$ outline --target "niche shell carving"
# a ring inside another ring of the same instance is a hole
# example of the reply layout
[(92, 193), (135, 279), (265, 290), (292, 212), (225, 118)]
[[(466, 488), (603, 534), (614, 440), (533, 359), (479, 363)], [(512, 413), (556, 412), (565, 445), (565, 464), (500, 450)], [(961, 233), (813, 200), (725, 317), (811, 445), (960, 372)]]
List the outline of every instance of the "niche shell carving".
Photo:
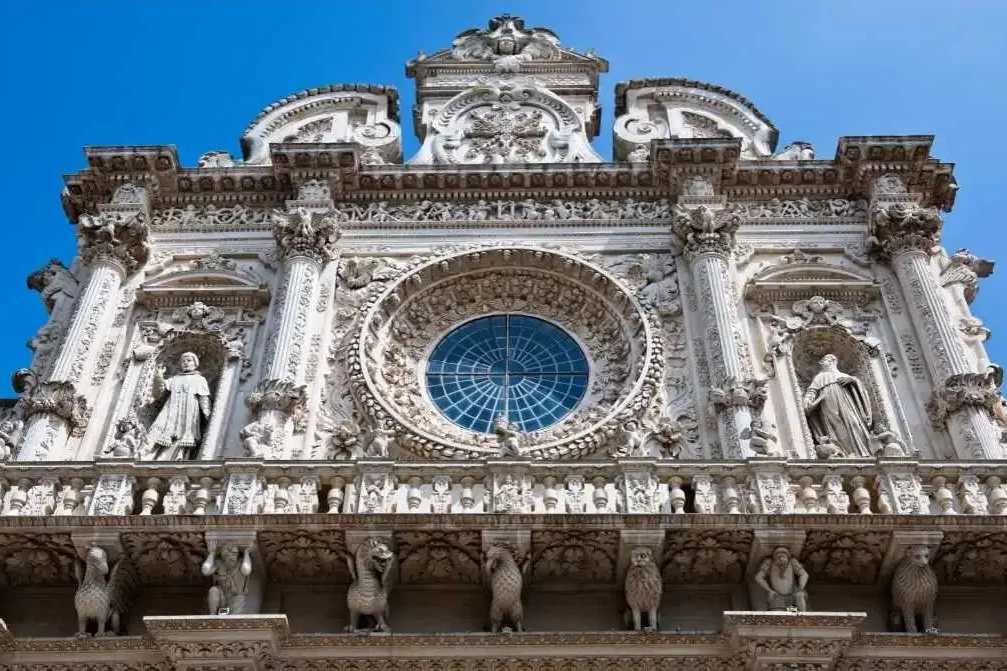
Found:
[(529, 247), (490, 247), (426, 259), (408, 269), (367, 304), (364, 318), (349, 347), (348, 367), (352, 392), (370, 424), (390, 427), (396, 434), (394, 446), (426, 458), (489, 458), (500, 454), (500, 444), (496, 435), (472, 433), (452, 423), (437, 410), (427, 395), (423, 361), (442, 336), (459, 323), (488, 314), (519, 312), (552, 321), (578, 340), (589, 359), (591, 370), (588, 390), (580, 405), (559, 422), (539, 431), (523, 433), (515, 457), (567, 459), (589, 456), (608, 447), (628, 420), (640, 421), (658, 391), (663, 374), (663, 351), (654, 314), (639, 304), (616, 278), (568, 253)]

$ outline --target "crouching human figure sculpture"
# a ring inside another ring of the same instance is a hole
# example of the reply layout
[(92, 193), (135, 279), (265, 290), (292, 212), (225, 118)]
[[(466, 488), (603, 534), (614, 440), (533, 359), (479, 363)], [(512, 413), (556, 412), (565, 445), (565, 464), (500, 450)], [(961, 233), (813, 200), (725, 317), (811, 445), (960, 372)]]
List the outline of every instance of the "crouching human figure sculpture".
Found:
[[(662, 578), (651, 551), (648, 547), (635, 547), (630, 554), (630, 565), (627, 571), (624, 588), (627, 606), (626, 619), (631, 619), (634, 631), (656, 631), (659, 626), (658, 613), (663, 591)], [(646, 615), (646, 625), (643, 625), (643, 616)]]
[(486, 581), (492, 594), (490, 612), (491, 630), (493, 633), (519, 631), (524, 631), (523, 616), (522, 595), (524, 571), (524, 563), (519, 563), (510, 549), (502, 545), (492, 545), (486, 550), (484, 568)]
[(135, 596), (138, 582), (134, 566), (128, 558), (122, 558), (111, 566), (106, 551), (97, 545), (87, 549), (84, 562), (76, 561), (75, 572), (79, 586), (76, 592), (74, 602), (78, 620), (78, 637), (89, 636), (89, 625), (94, 624), (94, 636), (114, 636), (123, 632), (126, 616)]
[(937, 633), (934, 611), (938, 587), (935, 573), (930, 565), (930, 550), (926, 545), (908, 547), (903, 558), (895, 570), (892, 581), (892, 624), (897, 629), (904, 629), (906, 633), (914, 634), (920, 631), (919, 624), (925, 633)]
[(801, 564), (786, 547), (778, 547), (773, 551), (772, 556), (764, 559), (754, 577), (754, 582), (766, 592), (769, 610), (774, 611), (795, 610), (801, 612), (807, 611), (807, 598), (805, 589), (809, 578), (808, 574)]
[(395, 556), (386, 541), (375, 537), (371, 537), (360, 543), (353, 555), (345, 555), (352, 581), (347, 593), (347, 601), (349, 616), (348, 633), (356, 633), (369, 630), (362, 626), (362, 617), (367, 617), (373, 620), (372, 630), (376, 632), (388, 632), (389, 628), (387, 623), (389, 594), (392, 586), (391, 580), (395, 560)]
[(204, 576), (212, 576), (214, 584), (208, 591), (208, 611), (210, 615), (237, 615), (246, 613), (246, 601), (249, 591), (249, 578), (252, 572), (252, 564), (249, 548), (242, 552), (235, 544), (226, 544), (218, 550), (212, 550), (202, 565), (201, 569)]

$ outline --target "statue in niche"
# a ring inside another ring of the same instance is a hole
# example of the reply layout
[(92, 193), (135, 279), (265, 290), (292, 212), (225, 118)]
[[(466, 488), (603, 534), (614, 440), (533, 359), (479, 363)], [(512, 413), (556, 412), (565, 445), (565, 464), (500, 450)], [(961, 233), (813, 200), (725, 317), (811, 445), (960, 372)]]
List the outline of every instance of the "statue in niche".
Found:
[(777, 547), (770, 556), (764, 559), (753, 579), (756, 584), (766, 592), (768, 599), (768, 609), (772, 611), (786, 611), (795, 610), (799, 612), (807, 612), (807, 598), (805, 589), (809, 578), (808, 573), (787, 547)]
[(207, 380), (199, 371), (199, 359), (194, 352), (185, 352), (179, 358), (179, 373), (167, 379), (163, 378), (167, 368), (159, 366), (154, 377), (152, 393), (155, 400), (167, 395), (167, 399), (148, 432), (148, 459), (162, 461), (181, 460), (191, 456), (191, 450), (201, 445), (203, 421), (208, 421), (211, 414), (210, 390)]
[(208, 592), (208, 610), (210, 615), (232, 614), (236, 615), (245, 613), (245, 602), (249, 589), (249, 578), (253, 569), (249, 548), (242, 552), (235, 544), (226, 544), (218, 550), (211, 551), (201, 567), (202, 575), (213, 578), (213, 583)]
[(803, 400), (804, 410), (820, 456), (872, 457), (871, 438), (872, 415), (869, 398), (864, 386), (858, 378), (839, 371), (837, 357), (832, 354), (827, 354), (820, 359), (819, 370), (808, 387)]

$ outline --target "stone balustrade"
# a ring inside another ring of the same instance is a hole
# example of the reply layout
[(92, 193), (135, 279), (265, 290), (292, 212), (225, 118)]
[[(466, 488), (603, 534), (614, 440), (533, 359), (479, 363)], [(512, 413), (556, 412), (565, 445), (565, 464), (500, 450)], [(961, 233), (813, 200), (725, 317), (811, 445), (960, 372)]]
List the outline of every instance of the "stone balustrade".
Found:
[(510, 513), (535, 514), (874, 514), (1007, 515), (1007, 462), (960, 463), (901, 460), (821, 462), (758, 460), (731, 462), (687, 462), (628, 459), (608, 462), (545, 463), (519, 460), (493, 460), (477, 462), (418, 462), (364, 461), (331, 463), (230, 461), (169, 464), (114, 461), (87, 463), (10, 463), (0, 471), (3, 516), (280, 514), (405, 513), (446, 514)]

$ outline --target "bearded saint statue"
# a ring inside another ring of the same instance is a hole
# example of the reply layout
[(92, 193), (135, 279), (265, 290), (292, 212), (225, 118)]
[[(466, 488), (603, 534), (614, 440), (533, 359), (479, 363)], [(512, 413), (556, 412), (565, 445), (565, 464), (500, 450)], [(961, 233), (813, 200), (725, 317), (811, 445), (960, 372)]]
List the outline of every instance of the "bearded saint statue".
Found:
[(199, 358), (192, 352), (184, 352), (179, 359), (179, 373), (167, 379), (164, 378), (165, 367), (160, 365), (155, 374), (152, 392), (155, 400), (167, 395), (167, 399), (148, 432), (149, 451), (147, 456), (149, 460), (166, 461), (181, 460), (187, 458), (190, 449), (201, 444), (202, 434), (201, 425), (203, 420), (208, 420), (211, 413), (210, 390), (206, 379), (199, 371)]
[(827, 354), (821, 358), (819, 371), (809, 385), (803, 399), (804, 410), (812, 433), (817, 445), (824, 448), (837, 448), (844, 457), (872, 457), (871, 440), (872, 413), (869, 398), (861, 381), (854, 376), (841, 372), (838, 368), (838, 359), (832, 354)]

